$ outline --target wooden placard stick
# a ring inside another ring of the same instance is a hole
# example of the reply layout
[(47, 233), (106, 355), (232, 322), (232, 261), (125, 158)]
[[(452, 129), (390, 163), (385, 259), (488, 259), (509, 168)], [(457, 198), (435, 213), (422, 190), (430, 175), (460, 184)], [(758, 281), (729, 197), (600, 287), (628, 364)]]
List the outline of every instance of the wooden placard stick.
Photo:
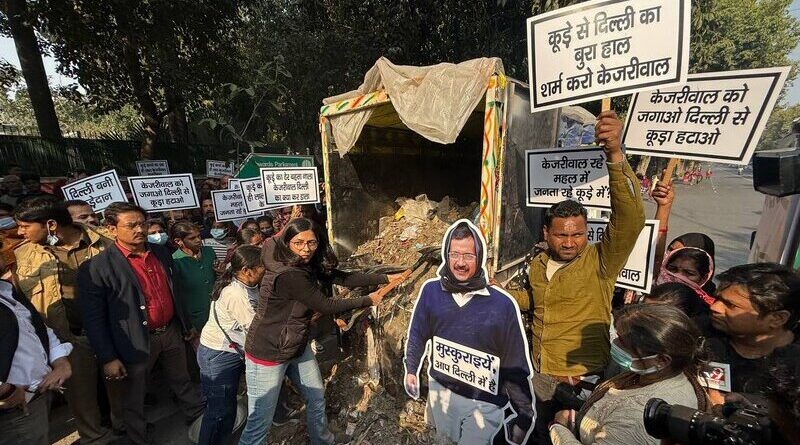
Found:
[(669, 161), (667, 166), (664, 171), (663, 175), (661, 179), (662, 182), (667, 185), (671, 184), (674, 171), (677, 166), (679, 160), (676, 158), (671, 158)]

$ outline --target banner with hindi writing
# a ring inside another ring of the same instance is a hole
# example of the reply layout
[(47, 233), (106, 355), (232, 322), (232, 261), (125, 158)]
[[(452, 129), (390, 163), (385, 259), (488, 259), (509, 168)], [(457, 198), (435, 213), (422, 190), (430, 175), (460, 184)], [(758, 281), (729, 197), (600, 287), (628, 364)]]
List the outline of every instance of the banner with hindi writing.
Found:
[(265, 198), (263, 183), (260, 177), (256, 177), (254, 178), (238, 180), (239, 188), (242, 193), (247, 213), (255, 213), (278, 208), (285, 207), (285, 205), (268, 205)]
[(622, 138), (628, 154), (633, 154), (747, 165), (750, 161), (769, 117), (777, 101), (791, 67), (760, 69), (690, 75), (686, 85), (637, 93), (632, 97)]
[(263, 212), (248, 213), (245, 204), (241, 190), (219, 190), (211, 191), (211, 195), (215, 214), (215, 219), (221, 222), (230, 221), (234, 221), (246, 218), (260, 216)]
[(200, 206), (192, 174), (176, 174), (172, 175), (128, 177), (128, 181), (135, 203), (148, 212), (198, 208)]
[(63, 186), (62, 191), (67, 200), (82, 200), (89, 204), (95, 212), (101, 212), (113, 202), (128, 202), (127, 198), (116, 171), (110, 170), (105, 172), (90, 176)]
[(665, 86), (677, 85), (685, 81), (688, 74), (690, 30), (690, 0), (597, 0), (559, 9), (529, 18), (527, 25), (529, 77), (532, 112), (554, 108)]
[(136, 161), (136, 165), (139, 176), (149, 176), (166, 175), (170, 174), (169, 168), (167, 160), (146, 160), (142, 161)]
[(531, 207), (549, 207), (566, 199), (572, 199), (588, 207), (603, 209), (610, 209), (610, 187), (605, 154), (602, 148), (591, 147), (578, 149), (526, 150), (527, 204)]
[[(652, 286), (656, 245), (659, 226), (659, 220), (646, 220), (645, 224), (625, 265), (617, 278), (616, 286), (649, 294)], [(587, 235), (589, 243), (593, 244), (601, 241), (607, 228), (608, 220), (588, 220), (587, 225)]]
[(499, 382), (500, 358), (494, 355), (477, 350), (434, 335), (430, 356), (431, 368), (443, 374), (481, 390), (492, 394), (497, 395)]
[(320, 202), (317, 171), (316, 167), (282, 167), (280, 168), (260, 168), (260, 174), (264, 189), (265, 198), (268, 205), (279, 205), (283, 206), (299, 204), (312, 204)]
[(229, 163), (224, 161), (212, 160), (206, 160), (206, 176), (212, 178), (220, 178), (224, 176), (233, 176), (234, 172), (234, 167), (233, 163)]

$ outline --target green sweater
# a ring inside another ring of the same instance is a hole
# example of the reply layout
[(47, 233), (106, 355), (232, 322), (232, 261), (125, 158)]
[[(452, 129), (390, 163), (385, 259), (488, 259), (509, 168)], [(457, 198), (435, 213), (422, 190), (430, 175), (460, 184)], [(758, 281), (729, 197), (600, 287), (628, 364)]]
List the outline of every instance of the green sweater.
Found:
[(562, 267), (548, 280), (546, 276), (547, 263), (550, 257), (545, 251), (534, 258), (530, 265), (529, 278), (533, 292), (534, 306), (532, 309), (527, 292), (523, 290), (508, 290), (523, 311), (533, 310), (533, 337), (531, 343), (533, 365), (540, 373), (561, 376), (577, 376), (604, 369), (609, 359), (609, 330), (611, 318), (611, 300), (617, 277), (626, 262), (644, 225), (644, 214), (639, 182), (627, 162), (608, 164), (612, 211), (607, 229), (601, 242), (589, 245), (574, 259)]
[(203, 246), (200, 252), (200, 258), (196, 259), (186, 254), (180, 248), (172, 254), (175, 266), (175, 271), (173, 279), (175, 294), (183, 303), (188, 313), (192, 327), (200, 332), (208, 319), (210, 307), (210, 299), (216, 277), (213, 267), (216, 256), (212, 248)]

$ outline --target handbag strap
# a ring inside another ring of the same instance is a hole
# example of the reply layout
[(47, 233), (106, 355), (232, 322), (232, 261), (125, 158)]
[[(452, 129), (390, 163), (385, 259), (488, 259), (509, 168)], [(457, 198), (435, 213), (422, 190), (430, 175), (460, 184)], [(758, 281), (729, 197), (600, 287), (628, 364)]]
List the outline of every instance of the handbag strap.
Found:
[(231, 347), (243, 358), (246, 356), (240, 345), (232, 340), (226, 331), (221, 325), (219, 321), (216, 309), (216, 305), (217, 301), (212, 301), (212, 309), (214, 318), (216, 323), (220, 329), (229, 345)]

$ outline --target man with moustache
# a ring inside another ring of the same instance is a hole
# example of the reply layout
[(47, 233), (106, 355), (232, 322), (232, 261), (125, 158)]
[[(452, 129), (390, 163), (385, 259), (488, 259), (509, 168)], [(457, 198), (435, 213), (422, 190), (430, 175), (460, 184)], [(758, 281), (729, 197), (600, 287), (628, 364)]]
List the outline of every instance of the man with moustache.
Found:
[[(419, 374), (424, 357), (428, 352), (429, 368), (429, 387), (426, 419), (436, 430), (437, 437), (463, 445), (479, 445), (491, 443), (496, 433), (505, 424), (506, 439), (515, 444), (525, 443), (535, 416), (530, 381), (531, 367), (519, 309), (511, 297), (500, 289), (488, 285), (485, 264), (485, 243), (478, 229), (465, 219), (452, 225), (443, 241), (445, 261), (438, 271), (439, 278), (427, 281), (420, 292), (410, 323), (405, 358), (406, 375), (405, 384), (407, 393), (415, 399), (419, 397)], [(509, 406), (516, 413), (506, 421), (505, 411)]]
[(536, 399), (537, 417), (535, 435), (540, 443), (550, 443), (547, 427), (557, 411), (563, 409), (553, 398), (556, 386), (561, 383), (569, 385), (576, 393), (593, 390), (609, 360), (610, 347), (609, 330), (611, 319), (611, 301), (616, 280), (626, 262), (644, 225), (644, 215), (639, 182), (626, 160), (620, 144), (621, 123), (613, 110), (599, 114), (596, 126), (596, 141), (605, 151), (610, 186), (611, 216), (604, 237), (599, 243), (588, 245), (586, 208), (576, 201), (566, 200), (552, 206), (545, 212), (543, 234), (549, 249), (536, 255), (530, 263), (527, 289), (509, 290), (523, 311), (532, 311), (532, 361), (535, 369), (533, 383)]

